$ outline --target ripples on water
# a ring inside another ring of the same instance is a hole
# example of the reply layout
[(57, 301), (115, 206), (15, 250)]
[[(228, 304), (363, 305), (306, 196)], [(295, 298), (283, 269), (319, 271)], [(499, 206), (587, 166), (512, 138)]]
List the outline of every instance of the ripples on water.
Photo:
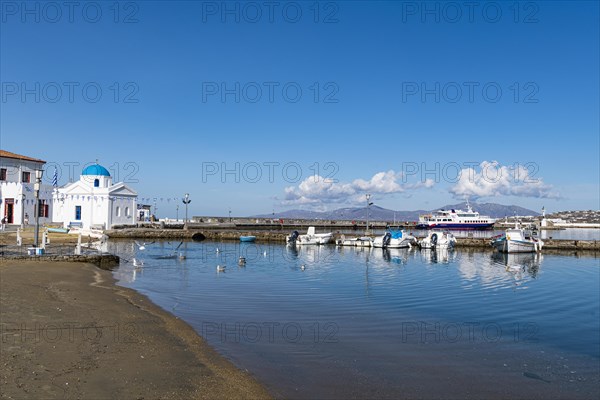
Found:
[[(158, 242), (141, 252), (130, 242), (110, 242), (111, 249), (125, 260), (142, 259), (145, 265), (139, 269), (124, 261), (115, 274), (122, 284), (146, 294), (156, 303), (187, 321), (216, 348), (239, 365), (252, 371), (276, 393), (284, 397), (374, 397), (419, 396), (423, 375), (411, 377), (408, 361), (419, 371), (426, 370), (436, 376), (454, 376), (459, 379), (471, 369), (485, 371), (496, 379), (512, 379), (535, 367), (536, 372), (575, 389), (590, 382), (597, 373), (600, 360), (600, 279), (598, 258), (531, 254), (504, 255), (485, 251), (423, 251), (404, 249), (390, 250), (310, 246), (294, 249), (285, 246), (236, 243), (186, 242), (178, 249), (187, 259), (157, 259), (172, 253), (178, 243)], [(462, 396), (459, 388), (454, 392), (444, 384), (439, 389), (432, 388), (428, 395)], [(577, 358), (577, 371), (564, 375), (561, 368), (571, 368)], [(236, 263), (240, 255), (247, 258), (243, 268)], [(225, 272), (217, 272), (217, 264), (227, 266)], [(440, 363), (449, 367), (437, 372)]]

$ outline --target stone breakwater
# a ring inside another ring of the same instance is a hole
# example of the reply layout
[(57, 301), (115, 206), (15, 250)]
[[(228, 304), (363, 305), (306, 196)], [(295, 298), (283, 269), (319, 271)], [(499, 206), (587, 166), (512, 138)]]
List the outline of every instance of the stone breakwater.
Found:
[[(543, 240), (544, 244), (542, 251), (547, 249), (554, 250), (575, 250), (596, 251), (600, 251), (600, 241), (594, 240), (558, 240), (546, 239)], [(487, 238), (457, 238), (456, 247), (478, 247), (480, 248), (485, 247), (491, 248), (491, 239)]]
[(45, 255), (39, 256), (17, 255), (8, 255), (0, 257), (3, 263), (9, 260), (21, 260), (47, 262), (64, 262), (87, 263), (95, 265), (101, 269), (110, 270), (119, 265), (120, 260), (118, 256), (111, 254), (99, 254), (95, 255)]
[[(256, 236), (256, 242), (277, 243), (284, 243), (289, 232), (258, 231), (229, 229), (205, 229), (201, 230), (195, 229), (186, 230), (180, 229), (133, 228), (106, 231), (107, 236), (112, 239), (170, 239), (193, 240), (238, 241), (242, 235), (251, 235)], [(561, 250), (573, 250), (600, 251), (600, 241), (594, 240), (566, 240), (546, 239), (544, 242), (544, 249)], [(491, 249), (491, 239), (487, 238), (457, 238), (456, 247), (473, 248), (487, 248)], [(335, 234), (334, 239), (340, 238), (341, 234)], [(346, 237), (352, 236), (347, 234)]]
[(266, 242), (277, 242), (284, 243), (289, 233), (258, 231), (241, 231), (237, 230), (207, 229), (201, 231), (196, 229), (184, 230), (180, 229), (129, 228), (131, 229), (121, 229), (104, 231), (110, 239), (172, 239), (193, 240), (200, 241), (205, 239), (218, 241), (222, 240), (229, 241), (239, 241), (241, 235), (251, 235), (256, 236), (257, 241)]

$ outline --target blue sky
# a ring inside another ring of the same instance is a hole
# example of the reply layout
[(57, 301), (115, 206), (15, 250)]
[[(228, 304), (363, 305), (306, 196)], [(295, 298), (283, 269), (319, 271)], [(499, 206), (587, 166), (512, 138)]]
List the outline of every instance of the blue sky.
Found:
[(71, 10), (61, 2), (2, 2), (0, 74), (2, 83), (0, 124), (2, 149), (43, 159), (60, 168), (60, 184), (68, 182), (70, 164), (78, 171), (95, 159), (137, 190), (143, 203), (157, 202), (159, 216), (173, 216), (183, 194), (190, 193), (192, 215), (248, 215), (296, 208), (325, 209), (364, 204), (367, 192), (379, 206), (401, 210), (433, 208), (465, 199), (519, 205), (538, 210), (599, 209), (600, 130), (599, 123), (599, 2), (477, 2), (473, 9), (462, 2), (146, 2), (81, 2)]

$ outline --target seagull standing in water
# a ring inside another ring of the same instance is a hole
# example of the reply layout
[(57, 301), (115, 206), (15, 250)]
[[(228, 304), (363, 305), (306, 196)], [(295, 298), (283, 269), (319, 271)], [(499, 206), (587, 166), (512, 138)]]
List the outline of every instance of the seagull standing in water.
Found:
[(144, 265), (143, 261), (139, 260), (138, 260), (135, 258), (133, 258), (132, 261), (133, 266), (138, 267), (140, 267)]
[(226, 268), (226, 266), (217, 265), (217, 272), (224, 272)]

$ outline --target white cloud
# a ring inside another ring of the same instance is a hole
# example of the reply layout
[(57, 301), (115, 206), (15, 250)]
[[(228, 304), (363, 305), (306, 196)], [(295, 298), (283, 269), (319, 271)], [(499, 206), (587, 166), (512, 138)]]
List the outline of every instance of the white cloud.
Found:
[(324, 204), (338, 203), (359, 205), (365, 203), (365, 194), (369, 193), (375, 196), (379, 195), (384, 196), (424, 187), (429, 188), (434, 185), (434, 181), (430, 179), (412, 184), (401, 184), (402, 173), (391, 170), (384, 172), (379, 172), (372, 176), (369, 180), (357, 179), (351, 182), (338, 182), (315, 175), (308, 177), (297, 186), (292, 186), (285, 188), (285, 195), (281, 205), (298, 205), (318, 207)]
[(454, 197), (463, 199), (467, 197), (474, 200), (482, 197), (509, 196), (545, 198), (561, 198), (560, 194), (554, 191), (554, 187), (544, 183), (542, 179), (535, 176), (537, 172), (537, 165), (531, 163), (523, 165), (518, 165), (510, 167), (502, 166), (496, 161), (482, 161), (479, 166), (479, 172), (472, 168), (465, 168), (461, 170), (458, 181), (450, 190)]

